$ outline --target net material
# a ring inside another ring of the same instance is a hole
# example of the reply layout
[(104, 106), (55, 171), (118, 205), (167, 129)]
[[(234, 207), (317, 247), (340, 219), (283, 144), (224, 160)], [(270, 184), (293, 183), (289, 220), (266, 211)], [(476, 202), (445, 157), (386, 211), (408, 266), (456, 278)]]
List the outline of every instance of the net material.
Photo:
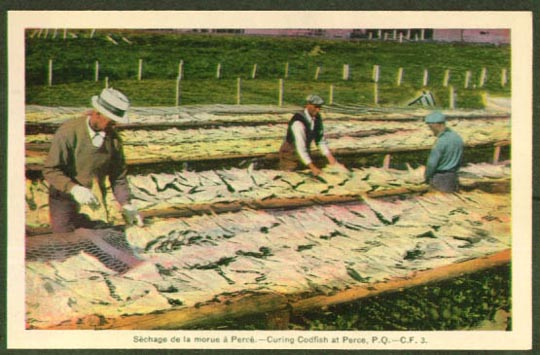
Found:
[(88, 229), (80, 228), (73, 232), (27, 237), (26, 242), (26, 260), (31, 261), (58, 260), (64, 260), (83, 251), (95, 257), (108, 268), (123, 274), (143, 261), (135, 256), (126, 239), (124, 233), (113, 229)]

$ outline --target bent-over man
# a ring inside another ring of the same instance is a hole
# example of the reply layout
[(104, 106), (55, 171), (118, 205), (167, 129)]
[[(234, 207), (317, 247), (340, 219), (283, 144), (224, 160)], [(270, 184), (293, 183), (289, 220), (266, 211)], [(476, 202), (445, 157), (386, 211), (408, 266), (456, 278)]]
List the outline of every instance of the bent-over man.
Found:
[(281, 170), (293, 171), (301, 164), (308, 167), (315, 176), (319, 175), (322, 171), (314, 164), (309, 152), (311, 143), (315, 142), (321, 152), (327, 159), (330, 164), (340, 165), (331, 152), (324, 137), (324, 130), (320, 111), (324, 102), (322, 98), (316, 95), (309, 95), (306, 99), (304, 110), (301, 112), (295, 113), (289, 122), (286, 135), (279, 152)]
[(54, 135), (50, 150), (43, 168), (43, 174), (50, 187), (49, 192), (49, 205), (51, 226), (54, 233), (71, 232), (78, 228), (92, 228), (97, 226), (96, 222), (90, 220), (88, 216), (79, 212), (79, 205), (88, 205), (93, 208), (99, 207), (99, 200), (91, 190), (94, 183), (98, 184), (103, 196), (105, 195), (105, 178), (108, 178), (115, 198), (122, 207), (123, 213), (127, 223), (142, 225), (143, 221), (136, 208), (130, 201), (130, 192), (126, 178), (127, 172), (121, 139), (115, 128), (116, 123), (128, 123), (127, 111), (129, 107), (129, 100), (124, 94), (111, 88), (103, 89), (99, 96), (93, 96), (91, 100), (93, 110), (88, 111), (84, 116), (67, 121), (60, 126)]
[(446, 119), (444, 114), (436, 110), (425, 117), (425, 121), (437, 139), (430, 153), (427, 163), (425, 173), (425, 181), (432, 187), (437, 190), (444, 192), (457, 192), (459, 188), (458, 171), (462, 163), (463, 157), (464, 144), (462, 139), (457, 133), (446, 126)]

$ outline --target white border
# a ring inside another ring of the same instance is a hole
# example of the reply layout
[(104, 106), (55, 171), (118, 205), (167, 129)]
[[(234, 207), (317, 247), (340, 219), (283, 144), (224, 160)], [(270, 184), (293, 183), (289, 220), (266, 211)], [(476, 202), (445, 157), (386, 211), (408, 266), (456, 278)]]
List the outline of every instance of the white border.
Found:
[[(322, 12), (286, 11), (106, 11), (8, 11), (8, 18), (8, 204), (8, 287), (7, 294), (8, 328), (8, 348), (194, 348), (193, 343), (133, 343), (134, 336), (175, 337), (200, 335), (213, 336), (253, 336), (257, 339), (271, 335), (296, 338), (293, 348), (342, 349), (482, 349), (530, 349), (532, 342), (531, 272), (532, 218), (532, 12), (448, 12), (326, 11)], [(513, 291), (512, 331), (394, 332), (297, 332), (252, 331), (246, 332), (130, 331), (27, 331), (24, 326), (24, 197), (25, 193), (24, 138), (24, 32), (25, 28), (425, 28), (510, 28), (512, 51), (512, 216), (513, 244), (512, 267)], [(397, 341), (386, 345), (358, 345), (307, 343), (298, 344), (299, 335), (308, 338), (314, 335), (331, 339), (337, 336), (365, 337), (384, 336)], [(254, 344), (205, 344), (198, 348), (268, 348), (266, 342)], [(404, 344), (399, 341), (410, 336), (427, 339), (428, 344)], [(274, 344), (272, 349), (291, 348), (290, 345)]]

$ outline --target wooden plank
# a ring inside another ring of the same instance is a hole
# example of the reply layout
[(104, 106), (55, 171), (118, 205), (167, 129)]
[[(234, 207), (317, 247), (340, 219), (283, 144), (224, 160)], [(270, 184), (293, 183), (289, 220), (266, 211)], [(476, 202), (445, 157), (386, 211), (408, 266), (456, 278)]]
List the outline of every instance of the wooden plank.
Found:
[(215, 301), (196, 307), (167, 310), (150, 314), (126, 316), (115, 318), (103, 318), (98, 322), (94, 321), (95, 316), (90, 315), (81, 319), (77, 319), (44, 329), (117, 329), (157, 330), (172, 329), (180, 329), (209, 324), (227, 319), (231, 319), (259, 313), (263, 318), (267, 312), (276, 312), (286, 309), (288, 301), (285, 296), (275, 293), (245, 293), (228, 297), (221, 297), (220, 301)]
[(300, 300), (291, 303), (293, 313), (301, 313), (313, 309), (325, 307), (337, 304), (355, 301), (359, 299), (373, 296), (392, 291), (396, 291), (435, 282), (446, 280), (498, 266), (509, 264), (511, 261), (511, 249), (507, 249), (494, 254), (460, 263), (452, 264), (434, 269), (416, 272), (405, 278), (394, 279), (384, 282), (368, 284), (342, 291), (334, 295), (326, 296), (318, 296)]

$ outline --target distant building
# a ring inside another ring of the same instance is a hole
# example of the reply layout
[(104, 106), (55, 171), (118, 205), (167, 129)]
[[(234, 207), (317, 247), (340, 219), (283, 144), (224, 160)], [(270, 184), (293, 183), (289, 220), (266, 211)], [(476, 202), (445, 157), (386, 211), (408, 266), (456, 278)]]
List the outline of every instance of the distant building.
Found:
[(433, 32), (433, 41), (452, 42), (461, 42), (482, 43), (505, 44), (510, 44), (510, 29), (435, 29)]
[(336, 39), (365, 39), (396, 40), (400, 39), (408, 41), (425, 40), (441, 42), (458, 42), (479, 43), (510, 44), (510, 29), (422, 29), (418, 28), (410, 29), (328, 29), (318, 29), (180, 29), (174, 30), (175, 32), (190, 33), (198, 33), (248, 35), (298, 37), (306, 37)]

